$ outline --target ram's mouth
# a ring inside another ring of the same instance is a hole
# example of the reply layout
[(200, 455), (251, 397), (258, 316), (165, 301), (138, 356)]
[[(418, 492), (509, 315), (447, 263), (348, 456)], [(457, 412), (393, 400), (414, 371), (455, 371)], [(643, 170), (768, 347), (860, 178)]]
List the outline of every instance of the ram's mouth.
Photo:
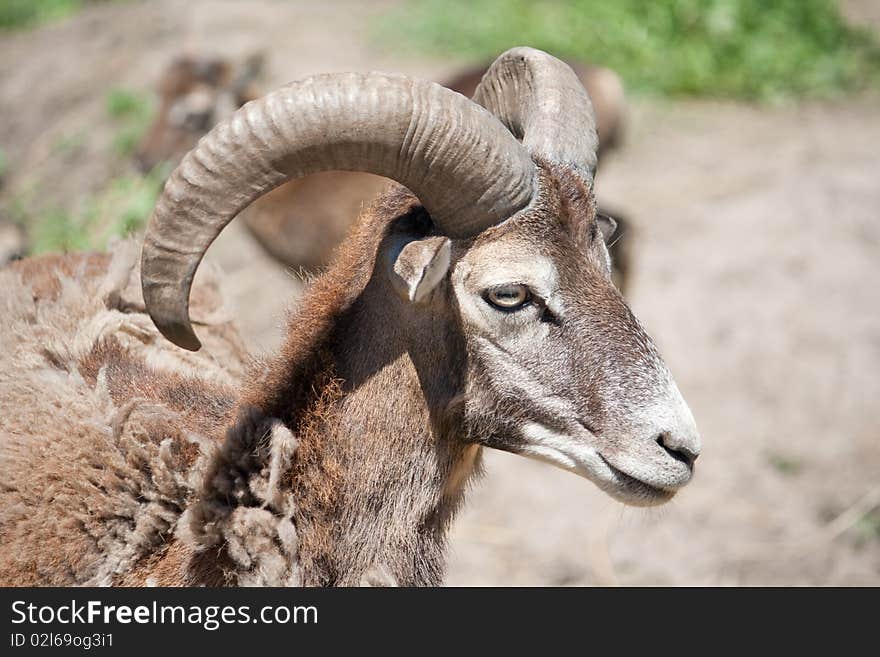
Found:
[(595, 435), (581, 423), (582, 430), (574, 434), (562, 433), (538, 423), (529, 423), (523, 426), (522, 432), (525, 443), (517, 446), (516, 453), (543, 461), (576, 473), (590, 480), (602, 490), (620, 502), (633, 506), (651, 506), (663, 504), (675, 495), (677, 487), (663, 487), (653, 483), (648, 483), (616, 466), (593, 446), (589, 444), (589, 439)]
[(634, 506), (650, 506), (663, 504), (673, 498), (677, 491), (656, 486), (645, 482), (627, 473), (613, 465), (604, 455), (597, 453), (602, 462), (608, 469), (614, 479), (615, 489), (608, 488), (607, 492), (622, 502)]

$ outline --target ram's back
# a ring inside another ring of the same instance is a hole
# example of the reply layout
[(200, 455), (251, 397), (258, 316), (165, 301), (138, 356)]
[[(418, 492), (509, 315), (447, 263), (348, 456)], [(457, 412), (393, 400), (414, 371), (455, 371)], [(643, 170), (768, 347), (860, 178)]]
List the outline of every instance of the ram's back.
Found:
[(202, 326), (203, 350), (194, 354), (178, 349), (160, 337), (145, 312), (139, 284), (138, 250), (132, 242), (123, 242), (109, 254), (74, 254), (26, 259), (0, 270), (0, 585), (113, 584), (137, 561), (167, 541), (192, 490), (201, 465), (229, 421), (246, 355), (223, 301), (216, 270), (198, 278), (192, 297), (194, 315)]

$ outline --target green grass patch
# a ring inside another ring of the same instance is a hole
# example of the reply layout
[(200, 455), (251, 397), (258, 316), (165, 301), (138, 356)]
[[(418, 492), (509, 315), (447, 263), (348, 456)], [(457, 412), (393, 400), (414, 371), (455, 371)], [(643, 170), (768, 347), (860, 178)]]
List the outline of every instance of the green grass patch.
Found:
[[(170, 167), (163, 164), (147, 174), (137, 172), (126, 162), (149, 124), (152, 112), (151, 95), (120, 89), (111, 89), (105, 96), (105, 111), (114, 128), (111, 148), (103, 151), (100, 155), (119, 165), (121, 172), (106, 182), (101, 189), (81, 200), (67, 204), (49, 200), (53, 198), (44, 181), (32, 181), (20, 187), (18, 192), (6, 202), (0, 213), (20, 224), (28, 235), (29, 255), (80, 250), (103, 250), (112, 238), (128, 235), (141, 230), (146, 224)], [(52, 143), (52, 155), (68, 157), (73, 167), (84, 152), (89, 136), (88, 130), (68, 130)]]
[(880, 541), (880, 509), (875, 508), (861, 516), (852, 528), (855, 538), (856, 544), (861, 546), (878, 541)]
[(145, 94), (121, 88), (115, 88), (106, 93), (105, 104), (106, 110), (109, 116), (114, 119), (131, 118), (142, 118), (149, 115), (150, 107), (148, 98)]
[(88, 135), (83, 129), (78, 131), (68, 132), (55, 139), (52, 144), (52, 154), (58, 156), (74, 156), (80, 153), (86, 146)]
[(146, 127), (138, 125), (129, 125), (121, 128), (115, 135), (113, 139), (113, 149), (119, 156), (127, 157), (132, 154), (140, 141)]
[(874, 33), (847, 25), (832, 0), (684, 0), (615, 0), (414, 0), (382, 16), (376, 27), (376, 39), (396, 50), (402, 44), (413, 51), (487, 61), (513, 45), (531, 45), (561, 57), (600, 63), (620, 73), (631, 90), (673, 96), (707, 96), (765, 101), (796, 97), (825, 97), (880, 84), (880, 45)]
[(796, 476), (802, 472), (804, 465), (802, 461), (794, 457), (778, 452), (770, 452), (765, 455), (767, 463), (775, 470), (779, 473), (785, 476)]
[(48, 22), (69, 16), (84, 5), (84, 0), (0, 0), (0, 31), (9, 31), (30, 28)]
[(113, 147), (115, 152), (122, 157), (129, 157), (132, 153), (147, 129), (152, 117), (152, 100), (150, 95), (142, 92), (135, 92), (121, 88), (112, 89), (106, 94), (105, 101), (106, 112), (116, 125), (117, 130), (113, 140)]
[(26, 223), (30, 224), (30, 247), (32, 255), (49, 252), (85, 250), (89, 248), (91, 243), (90, 236), (85, 228), (77, 218), (70, 215), (60, 208), (51, 208)]
[(139, 231), (144, 228), (153, 208), (167, 173), (166, 168), (158, 168), (146, 175), (124, 174), (113, 179), (99, 192), (90, 197), (76, 209), (64, 209), (56, 207), (39, 207), (34, 190), (14, 200), (9, 209), (9, 214), (26, 229), (29, 237), (31, 255), (50, 252), (104, 249), (112, 238), (126, 236)]

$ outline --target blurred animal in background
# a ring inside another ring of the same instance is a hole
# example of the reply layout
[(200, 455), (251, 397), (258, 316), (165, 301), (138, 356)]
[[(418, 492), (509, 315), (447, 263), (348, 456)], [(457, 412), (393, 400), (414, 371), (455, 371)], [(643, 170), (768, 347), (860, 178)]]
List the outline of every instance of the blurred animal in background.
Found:
[[(242, 219), (265, 250), (287, 266), (316, 270), (326, 265), (363, 207), (391, 183), (388, 179), (362, 172), (326, 171), (289, 182), (267, 194), (242, 212)], [(162, 76), (158, 86), (160, 102), (156, 118), (134, 153), (137, 163), (146, 172), (162, 162), (176, 164), (214, 124), (245, 103), (259, 95), (264, 61), (262, 55), (251, 55), (240, 64), (223, 58), (190, 56), (175, 59)], [(626, 113), (624, 90), (619, 76), (607, 68), (574, 62), (570, 64), (590, 95), (596, 116), (600, 156), (620, 145)], [(600, 212), (613, 218), (617, 227), (609, 242), (615, 283), (622, 292), (626, 292), (632, 247), (631, 223), (618, 213), (603, 207)], [(441, 84), (470, 98), (489, 66), (488, 63), (467, 69)]]
[[(447, 531), (480, 464), (483, 447), (541, 460), (581, 475), (618, 500), (639, 506), (664, 504), (691, 480), (701, 441), (693, 418), (660, 354), (613, 284), (606, 242), (614, 225), (596, 212), (594, 189), (598, 141), (587, 92), (568, 66), (541, 50), (514, 48), (497, 58), (470, 100), (439, 85), (398, 75), (345, 73), (310, 77), (267, 94), (220, 123), (184, 159), (165, 184), (146, 231), (140, 261), (140, 290), (131, 248), (115, 248), (113, 256), (69, 255), (23, 261), (0, 272), (0, 549), (1, 585), (438, 585), (443, 579)], [(289, 180), (324, 170), (370, 171), (397, 182), (357, 219), (328, 269), (312, 283), (289, 321), (285, 343), (276, 354), (250, 361), (244, 376), (236, 375), (245, 356), (210, 279), (195, 274), (217, 235), (250, 203)]]
[(260, 81), (265, 61), (262, 53), (253, 53), (239, 62), (220, 57), (187, 55), (175, 58), (162, 73), (157, 85), (159, 103), (155, 118), (133, 153), (137, 165), (145, 172), (164, 162), (176, 164), (183, 155), (194, 147), (199, 139), (217, 123), (226, 118), (245, 103), (258, 97), (262, 92)]

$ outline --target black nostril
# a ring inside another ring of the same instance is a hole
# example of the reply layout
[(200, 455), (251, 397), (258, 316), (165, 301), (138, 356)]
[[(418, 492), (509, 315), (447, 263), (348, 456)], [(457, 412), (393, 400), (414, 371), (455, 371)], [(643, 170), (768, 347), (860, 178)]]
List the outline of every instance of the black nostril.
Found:
[(690, 468), (693, 468), (696, 459), (698, 455), (683, 447), (671, 447), (668, 445), (672, 442), (668, 433), (664, 433), (657, 437), (656, 442), (671, 456), (675, 459), (685, 464)]

